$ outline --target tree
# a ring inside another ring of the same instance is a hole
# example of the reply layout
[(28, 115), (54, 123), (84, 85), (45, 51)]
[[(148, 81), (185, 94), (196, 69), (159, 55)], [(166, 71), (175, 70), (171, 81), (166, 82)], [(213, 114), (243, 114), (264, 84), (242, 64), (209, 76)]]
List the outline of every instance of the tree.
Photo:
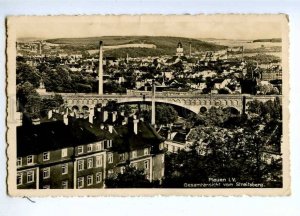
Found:
[(172, 106), (168, 105), (158, 105), (156, 108), (156, 122), (159, 124), (167, 124), (172, 123), (176, 121), (178, 117), (178, 113), (177, 112)]
[(120, 112), (124, 112), (124, 115), (128, 117), (131, 113), (132, 115), (132, 107), (131, 109), (130, 105), (126, 104), (122, 104), (124, 105), (120, 105), (118, 108), (119, 113)]
[(30, 117), (36, 118), (39, 117), (40, 113), (41, 105), (41, 100), (40, 96), (36, 91), (33, 85), (27, 81), (24, 84), (20, 85), (17, 86), (17, 99), (19, 103), (19, 105), (18, 109), (22, 112), (26, 113)]
[(116, 175), (111, 176), (105, 179), (105, 185), (109, 188), (146, 188), (153, 187), (153, 185), (146, 177), (146, 173), (145, 175), (144, 170), (137, 169), (133, 167), (129, 166), (126, 166), (124, 171), (123, 173), (119, 173)]
[(41, 111), (40, 109), (41, 115), (42, 117), (46, 116), (49, 110), (52, 110), (60, 107), (63, 103), (63, 99), (61, 95), (55, 95), (51, 98), (46, 98), (42, 99), (41, 106)]
[(16, 75), (17, 86), (19, 84), (23, 84), (27, 82), (28, 82), (34, 86), (34, 87), (38, 87), (39, 85), (40, 80), (40, 76), (36, 70), (32, 67), (25, 63), (19, 62), (17, 62)]
[(229, 89), (224, 88), (222, 88), (218, 90), (218, 93), (221, 94), (228, 94), (231, 93), (227, 90)]
[(104, 108), (106, 111), (110, 112), (117, 111), (119, 107), (119, 103), (118, 105), (116, 101), (108, 101), (108, 102)]

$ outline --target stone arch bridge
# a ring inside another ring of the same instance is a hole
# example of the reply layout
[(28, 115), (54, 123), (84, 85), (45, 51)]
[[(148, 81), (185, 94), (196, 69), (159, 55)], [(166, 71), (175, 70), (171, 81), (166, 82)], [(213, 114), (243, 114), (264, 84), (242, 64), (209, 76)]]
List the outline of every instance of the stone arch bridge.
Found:
[[(229, 95), (223, 95), (217, 94), (207, 95), (191, 93), (175, 93), (157, 92), (155, 95), (155, 102), (163, 103), (167, 104), (176, 105), (182, 107), (191, 111), (198, 114), (201, 108), (203, 107), (207, 109), (211, 107), (231, 107), (237, 109), (240, 113), (245, 112), (246, 108), (246, 103), (249, 101), (258, 100), (264, 102), (269, 100), (273, 100), (277, 97), (281, 99), (281, 95)], [(70, 93), (62, 93), (61, 95), (64, 101), (64, 105), (69, 108), (72, 109), (76, 107), (78, 110), (90, 109), (94, 108), (96, 104), (101, 104), (105, 106), (109, 101), (115, 101), (119, 103), (151, 102), (152, 100), (151, 92), (130, 92), (126, 94), (106, 94), (102, 95), (92, 94)]]

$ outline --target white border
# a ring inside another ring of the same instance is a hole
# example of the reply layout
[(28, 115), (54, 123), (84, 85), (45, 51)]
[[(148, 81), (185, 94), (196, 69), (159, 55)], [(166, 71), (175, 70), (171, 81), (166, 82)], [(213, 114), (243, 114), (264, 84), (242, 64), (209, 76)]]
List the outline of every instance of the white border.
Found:
[[(183, 215), (199, 214), (212, 215), (292, 215), (299, 215), (300, 209), (299, 201), (300, 195), (300, 146), (298, 142), (300, 138), (299, 127), (300, 118), (299, 114), (300, 106), (300, 98), (296, 96), (300, 89), (299, 56), (296, 52), (299, 47), (300, 30), (299, 25), (300, 18), (298, 1), (260, 1), (254, 0), (246, 2), (220, 1), (181, 1), (155, 2), (143, 1), (132, 2), (124, 1), (106, 1), (102, 4), (97, 1), (58, 1), (15, 1), (1, 1), (0, 5), (1, 24), (0, 29), (1, 38), (0, 43), (1, 50), (0, 55), (0, 67), (1, 72), (0, 81), (2, 89), (0, 96), (2, 102), (0, 106), (1, 117), (2, 144), (0, 148), (1, 157), (0, 164), (0, 207), (0, 215), (35, 215), (39, 214), (48, 215), (61, 214), (76, 215), (88, 214), (133, 215)], [(6, 187), (4, 183), (6, 177), (5, 138), (5, 71), (5, 58), (4, 54), (5, 44), (5, 38), (4, 17), (8, 15), (20, 15), (77, 14), (119, 14), (154, 13), (175, 14), (192, 13), (204, 13), (276, 13), (280, 12), (290, 14), (290, 84), (291, 88), (290, 95), (290, 139), (291, 157), (292, 195), (288, 197), (274, 197), (270, 198), (260, 197), (251, 198), (247, 197), (210, 197), (188, 197), (120, 198), (35, 198), (36, 203), (30, 203), (27, 199), (11, 198), (6, 195)]]

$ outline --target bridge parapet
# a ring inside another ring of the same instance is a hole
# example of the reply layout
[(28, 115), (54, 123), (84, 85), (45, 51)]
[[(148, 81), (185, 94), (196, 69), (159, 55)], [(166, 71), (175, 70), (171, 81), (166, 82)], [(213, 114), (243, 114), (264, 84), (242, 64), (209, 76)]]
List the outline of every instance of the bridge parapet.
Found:
[[(237, 95), (229, 94), (212, 94), (208, 95), (192, 93), (184, 93), (184, 94), (176, 92), (166, 92), (160, 93), (160, 92), (156, 94), (155, 101), (161, 103), (171, 104), (185, 108), (193, 112), (198, 113), (201, 107), (208, 109), (213, 106), (218, 107), (231, 107), (235, 108), (241, 112), (245, 109), (244, 98), (246, 103), (249, 101), (257, 100), (265, 102), (269, 100), (273, 100), (277, 97), (281, 99), (281, 95), (245, 95), (241, 94)], [(151, 102), (151, 94), (144, 95), (139, 92), (134, 94), (107, 94), (101, 95), (93, 94), (71, 93), (65, 93), (61, 94), (66, 106), (70, 108), (75, 106), (79, 109), (88, 108), (93, 108), (97, 104), (101, 104), (105, 106), (109, 101), (115, 101), (118, 103), (124, 103), (147, 102)]]

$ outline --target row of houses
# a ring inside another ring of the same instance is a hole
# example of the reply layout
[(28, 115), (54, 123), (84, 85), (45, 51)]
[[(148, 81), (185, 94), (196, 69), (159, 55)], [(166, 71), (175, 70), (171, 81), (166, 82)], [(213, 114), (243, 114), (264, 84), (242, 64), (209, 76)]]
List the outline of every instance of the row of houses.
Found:
[(66, 113), (54, 113), (50, 115), (48, 121), (34, 124), (25, 123), (21, 126), (17, 127), (17, 189), (56, 189), (105, 188), (105, 179), (124, 172), (126, 166), (131, 166), (143, 170), (146, 177), (149, 181), (162, 180), (164, 173), (164, 151), (163, 140), (150, 125), (135, 117), (127, 118), (120, 116), (104, 120), (99, 117), (104, 115), (104, 111), (95, 109), (93, 118), (83, 115), (71, 115)]

